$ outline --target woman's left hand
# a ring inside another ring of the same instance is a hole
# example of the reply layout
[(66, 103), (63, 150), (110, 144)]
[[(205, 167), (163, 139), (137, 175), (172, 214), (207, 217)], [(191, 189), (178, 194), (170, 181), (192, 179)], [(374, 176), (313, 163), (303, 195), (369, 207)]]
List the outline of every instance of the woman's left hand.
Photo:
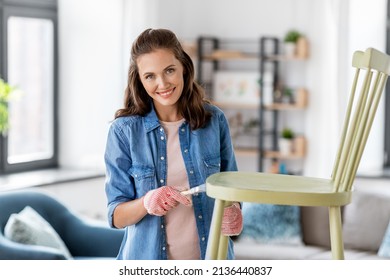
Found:
[(240, 234), (242, 230), (243, 226), (243, 218), (239, 203), (234, 203), (234, 204), (224, 209), (224, 213), (222, 223), (221, 229), (222, 233), (226, 236), (235, 236)]

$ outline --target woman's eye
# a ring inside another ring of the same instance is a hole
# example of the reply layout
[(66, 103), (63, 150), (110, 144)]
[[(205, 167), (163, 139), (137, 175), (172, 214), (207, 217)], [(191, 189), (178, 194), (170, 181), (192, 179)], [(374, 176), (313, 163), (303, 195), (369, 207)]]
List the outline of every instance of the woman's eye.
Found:
[(146, 76), (145, 77), (146, 80), (151, 80), (153, 77), (153, 75), (148, 75)]
[(167, 72), (169, 74), (173, 73), (175, 70), (173, 68), (167, 69), (166, 73)]

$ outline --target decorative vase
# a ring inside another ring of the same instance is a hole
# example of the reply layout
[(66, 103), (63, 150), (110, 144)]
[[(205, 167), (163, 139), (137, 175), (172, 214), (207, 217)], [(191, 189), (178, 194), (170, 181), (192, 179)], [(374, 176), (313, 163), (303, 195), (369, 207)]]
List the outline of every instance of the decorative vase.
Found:
[(280, 138), (279, 141), (279, 151), (281, 155), (290, 155), (292, 153), (293, 143), (292, 139), (282, 138)]
[(294, 57), (296, 54), (296, 43), (290, 42), (285, 42), (284, 47), (284, 52), (287, 57)]

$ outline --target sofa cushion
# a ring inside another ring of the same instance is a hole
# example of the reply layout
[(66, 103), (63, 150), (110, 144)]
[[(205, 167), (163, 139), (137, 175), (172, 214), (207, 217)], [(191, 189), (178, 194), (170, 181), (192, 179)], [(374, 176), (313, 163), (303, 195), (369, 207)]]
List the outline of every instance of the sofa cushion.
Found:
[(26, 206), (21, 212), (17, 213), (11, 214), (6, 225), (5, 224), (4, 233), (5, 237), (15, 242), (26, 244), (44, 246), (51, 247), (59, 250), (64, 255), (66, 259), (73, 259), (68, 249), (61, 238), (48, 222), (41, 216), (30, 206)]
[(248, 203), (243, 203), (243, 230), (240, 236), (243, 239), (252, 239), (259, 242), (268, 243), (298, 244), (302, 244), (300, 220), (300, 208), (296, 206), (288, 206), (264, 204)]
[(301, 245), (279, 244), (266, 244), (257, 242), (253, 240), (241, 239), (235, 242), (234, 247), (235, 255), (235, 259), (240, 260), (298, 260), (313, 259), (313, 256), (322, 254), (328, 250), (320, 247), (312, 246)]
[(388, 224), (390, 219), (390, 196), (373, 193), (366, 191), (357, 191), (353, 193), (352, 203), (345, 207), (344, 215), (343, 232), (345, 248), (350, 249), (363, 250), (377, 252), (382, 242)]
[(330, 242), (329, 219), (328, 207), (301, 207), (301, 224), (303, 236), (303, 242), (307, 245), (319, 246), (330, 249)]
[[(347, 260), (385, 260), (385, 258), (381, 257), (376, 254), (376, 252), (366, 251), (347, 249), (345, 250), (344, 251), (344, 259)], [(320, 252), (316, 254), (313, 254), (311, 257), (312, 260), (332, 260), (332, 254), (331, 250), (325, 250), (327, 251)]]

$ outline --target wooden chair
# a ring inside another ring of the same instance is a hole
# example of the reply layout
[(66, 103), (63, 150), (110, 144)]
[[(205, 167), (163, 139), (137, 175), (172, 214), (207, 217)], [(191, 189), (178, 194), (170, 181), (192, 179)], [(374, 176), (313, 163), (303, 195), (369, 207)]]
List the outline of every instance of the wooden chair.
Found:
[(208, 245), (206, 259), (226, 259), (227, 251), (228, 237), (221, 235), (220, 231), (224, 207), (228, 206), (234, 201), (270, 204), (305, 206), (326, 206), (329, 210), (330, 232), (332, 255), (333, 259), (344, 259), (344, 247), (342, 235), (341, 212), (341, 207), (350, 203), (352, 195), (352, 187), (359, 164), (387, 78), (390, 73), (390, 56), (372, 48), (368, 48), (365, 52), (356, 51), (353, 56), (352, 66), (356, 69), (345, 117), (340, 144), (335, 160), (332, 175), (328, 178), (318, 178), (292, 175), (272, 174), (257, 172), (224, 172), (211, 175), (206, 179), (206, 190), (208, 196), (215, 198), (215, 203)]

